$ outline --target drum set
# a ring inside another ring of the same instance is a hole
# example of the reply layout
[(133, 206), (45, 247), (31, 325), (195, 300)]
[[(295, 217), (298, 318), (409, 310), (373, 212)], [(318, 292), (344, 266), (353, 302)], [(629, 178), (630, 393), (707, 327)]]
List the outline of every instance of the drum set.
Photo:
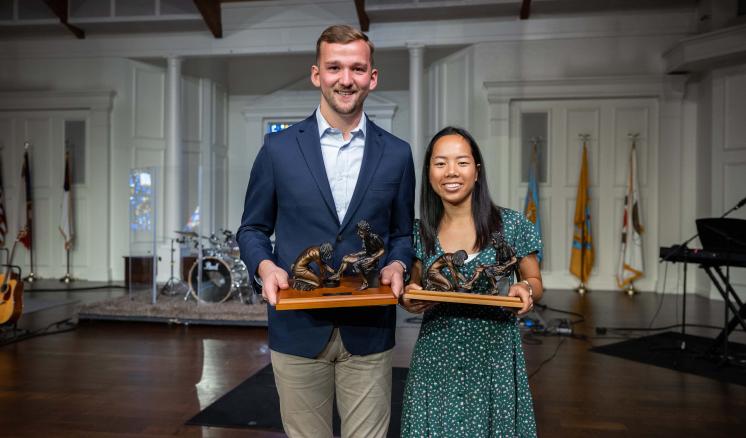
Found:
[[(254, 293), (246, 266), (240, 257), (240, 251), (234, 234), (229, 230), (219, 229), (217, 233), (212, 233), (209, 237), (199, 235), (192, 231), (176, 231), (179, 237), (171, 239), (171, 277), (161, 290), (162, 294), (172, 296), (183, 294), (186, 301), (191, 297), (198, 301), (210, 303), (222, 303), (236, 297), (243, 303), (250, 304), (258, 303), (259, 297)], [(198, 257), (189, 270), (186, 282), (174, 275), (174, 256), (176, 244), (193, 248), (197, 253), (201, 252), (202, 258)]]

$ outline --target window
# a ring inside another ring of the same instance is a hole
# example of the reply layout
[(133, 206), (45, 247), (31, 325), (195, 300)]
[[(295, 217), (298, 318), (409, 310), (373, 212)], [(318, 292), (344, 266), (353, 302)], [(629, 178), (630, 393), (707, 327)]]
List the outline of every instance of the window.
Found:
[(296, 121), (269, 121), (266, 125), (266, 133), (272, 133), (281, 131), (298, 122)]
[(86, 122), (81, 120), (65, 120), (65, 152), (69, 154), (71, 170), (71, 178), (73, 184), (85, 184), (85, 176)]
[(521, 113), (521, 182), (528, 182), (528, 178), (529, 168), (531, 161), (533, 145), (535, 143), (537, 147), (538, 171), (538, 183), (547, 183), (548, 131), (548, 113), (544, 112), (538, 113)]

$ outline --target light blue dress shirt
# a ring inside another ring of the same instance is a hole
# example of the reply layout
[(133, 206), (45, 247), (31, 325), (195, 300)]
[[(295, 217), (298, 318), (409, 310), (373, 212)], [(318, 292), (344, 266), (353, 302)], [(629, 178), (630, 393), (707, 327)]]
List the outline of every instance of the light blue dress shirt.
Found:
[(333, 197), (339, 221), (342, 222), (349, 206), (359, 175), (363, 158), (365, 146), (367, 116), (363, 113), (357, 126), (351, 132), (349, 140), (344, 140), (342, 131), (331, 127), (317, 107), (316, 115), (322, 154), (326, 173)]

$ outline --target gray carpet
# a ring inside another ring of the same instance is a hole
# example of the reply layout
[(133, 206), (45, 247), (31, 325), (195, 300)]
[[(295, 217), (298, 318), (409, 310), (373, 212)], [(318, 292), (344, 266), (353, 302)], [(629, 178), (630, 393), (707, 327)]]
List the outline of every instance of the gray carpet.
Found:
[(81, 306), (79, 317), (83, 319), (139, 321), (190, 324), (259, 326), (267, 326), (266, 304), (245, 304), (236, 299), (232, 299), (222, 303), (198, 303), (193, 297), (185, 301), (182, 295), (174, 296), (158, 295), (156, 304), (152, 304), (152, 298), (149, 291), (134, 292), (131, 298), (125, 291), (124, 296)]
[[(127, 292), (123, 290), (123, 296), (83, 305), (80, 309), (79, 318), (91, 320), (110, 320), (188, 324), (249, 326), (267, 326), (266, 304), (245, 304), (236, 299), (232, 299), (222, 303), (199, 303), (194, 299), (184, 300), (183, 295), (175, 296), (158, 295), (156, 304), (152, 305), (152, 297), (150, 291), (144, 290), (133, 294), (131, 299)], [(410, 314), (397, 305), (397, 327), (404, 328), (418, 328), (421, 321), (419, 315)]]

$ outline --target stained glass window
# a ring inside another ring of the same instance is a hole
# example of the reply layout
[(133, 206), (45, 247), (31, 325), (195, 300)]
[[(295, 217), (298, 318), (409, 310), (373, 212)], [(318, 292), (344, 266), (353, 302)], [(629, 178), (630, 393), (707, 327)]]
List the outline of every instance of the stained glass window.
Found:
[(148, 170), (131, 170), (129, 181), (130, 197), (130, 221), (131, 231), (147, 231), (152, 230), (153, 224), (153, 194), (152, 173)]
[(296, 123), (296, 121), (289, 122), (289, 121), (271, 121), (267, 122), (266, 133), (272, 133), (281, 131), (287, 128)]

